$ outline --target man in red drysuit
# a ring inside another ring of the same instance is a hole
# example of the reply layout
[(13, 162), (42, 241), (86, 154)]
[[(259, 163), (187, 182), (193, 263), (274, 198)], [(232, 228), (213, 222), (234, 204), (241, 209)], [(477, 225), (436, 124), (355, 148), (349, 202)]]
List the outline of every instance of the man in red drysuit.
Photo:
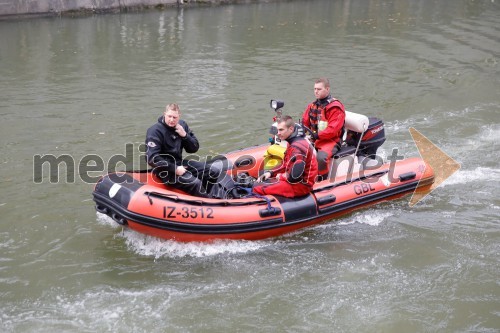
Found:
[[(286, 149), (282, 164), (271, 171), (267, 171), (258, 178), (258, 184), (257, 182), (252, 191), (261, 195), (279, 195), (290, 198), (307, 195), (311, 191), (317, 176), (317, 163), (314, 149), (307, 139), (300, 135), (299, 125), (295, 125), (294, 120), (289, 116), (284, 116), (277, 122), (277, 135), (279, 139), (287, 141), (289, 145)], [(272, 177), (276, 177), (270, 183), (259, 183)]]
[(317, 151), (318, 170), (319, 176), (324, 176), (328, 174), (332, 157), (337, 152), (340, 147), (343, 131), (345, 116), (345, 109), (342, 103), (338, 100), (332, 97), (330, 93), (330, 84), (328, 79), (321, 78), (315, 81), (314, 88), (314, 92), (316, 100), (308, 105), (303, 114), (302, 119), (302, 123), (313, 131), (313, 135), (314, 145)]

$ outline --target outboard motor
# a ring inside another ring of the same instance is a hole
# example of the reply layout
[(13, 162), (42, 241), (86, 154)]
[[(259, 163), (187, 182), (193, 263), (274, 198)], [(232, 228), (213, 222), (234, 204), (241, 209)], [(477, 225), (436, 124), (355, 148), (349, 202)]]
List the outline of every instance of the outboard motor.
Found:
[[(357, 155), (367, 157), (374, 158), (376, 154), (377, 150), (385, 141), (385, 133), (383, 121), (381, 119), (374, 117), (369, 117), (369, 125), (367, 130), (363, 134)], [(357, 146), (361, 133), (356, 132), (354, 131), (348, 130), (346, 136), (346, 143), (351, 146)]]

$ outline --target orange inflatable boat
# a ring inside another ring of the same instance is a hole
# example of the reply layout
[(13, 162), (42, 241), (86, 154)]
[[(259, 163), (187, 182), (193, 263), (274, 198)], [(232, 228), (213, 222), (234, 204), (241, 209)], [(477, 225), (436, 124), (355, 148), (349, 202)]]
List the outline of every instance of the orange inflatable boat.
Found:
[[(111, 173), (101, 178), (96, 185), (93, 194), (97, 211), (111, 217), (118, 223), (145, 234), (157, 237), (185, 242), (194, 241), (210, 241), (218, 239), (238, 239), (255, 240), (282, 235), (309, 226), (333, 219), (354, 210), (411, 193), (418, 188), (430, 187), (434, 179), (433, 169), (421, 158), (412, 158), (386, 163), (372, 163), (360, 162), (363, 157), (363, 137), (373, 138), (373, 134), (383, 133), (383, 124), (377, 119), (353, 119), (360, 115), (349, 113), (346, 118), (346, 129), (348, 134), (359, 134), (357, 146), (345, 144), (336, 158), (329, 178), (317, 183), (309, 195), (292, 199), (278, 196), (241, 197), (229, 196), (223, 199), (195, 197), (166, 186), (149, 171)], [(278, 164), (285, 148), (274, 142), (232, 152), (220, 157), (216, 162), (223, 164), (228, 177), (238, 179), (237, 184), (243, 180), (254, 179), (266, 169)], [(373, 148), (372, 141), (364, 147)]]

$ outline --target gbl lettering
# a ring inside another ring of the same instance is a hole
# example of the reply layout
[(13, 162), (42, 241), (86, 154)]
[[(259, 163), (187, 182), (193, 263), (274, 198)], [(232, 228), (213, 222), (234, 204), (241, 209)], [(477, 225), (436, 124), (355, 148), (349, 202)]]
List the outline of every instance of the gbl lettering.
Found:
[(371, 184), (364, 183), (360, 185), (354, 185), (354, 191), (356, 195), (360, 195), (375, 190), (375, 188), (373, 188)]

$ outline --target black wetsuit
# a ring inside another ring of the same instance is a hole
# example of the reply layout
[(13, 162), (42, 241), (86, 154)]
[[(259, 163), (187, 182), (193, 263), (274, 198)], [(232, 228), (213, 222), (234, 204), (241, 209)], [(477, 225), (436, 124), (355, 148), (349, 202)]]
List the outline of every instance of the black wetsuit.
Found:
[[(195, 135), (189, 128), (185, 121), (179, 119), (179, 124), (183, 127), (187, 134), (184, 138), (180, 137), (173, 127), (166, 125), (162, 115), (156, 123), (147, 130), (146, 138), (147, 152), (146, 156), (148, 164), (153, 168), (153, 172), (166, 184), (182, 190), (196, 196), (206, 197), (207, 195), (205, 186), (211, 182), (215, 182), (220, 172), (219, 169), (205, 165), (205, 163), (194, 160), (184, 161), (182, 157), (183, 150), (192, 154), (197, 152), (199, 148), (199, 143)], [(187, 171), (184, 175), (178, 177), (175, 173), (177, 167), (183, 165)]]

